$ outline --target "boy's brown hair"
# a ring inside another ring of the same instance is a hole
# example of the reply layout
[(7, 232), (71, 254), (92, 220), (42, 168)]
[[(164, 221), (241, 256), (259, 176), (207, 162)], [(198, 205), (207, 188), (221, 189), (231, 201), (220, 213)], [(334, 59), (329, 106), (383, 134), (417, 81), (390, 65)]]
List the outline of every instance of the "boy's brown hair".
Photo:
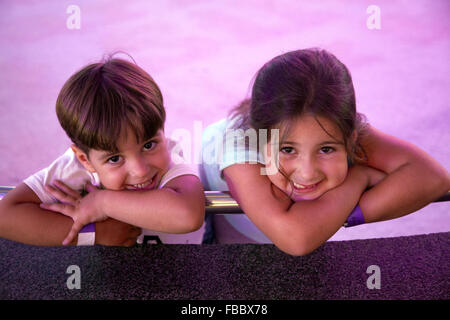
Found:
[(154, 136), (159, 129), (164, 129), (165, 113), (161, 91), (151, 76), (137, 65), (125, 60), (111, 57), (104, 61), (88, 65), (70, 77), (61, 90), (56, 103), (56, 111), (60, 124), (75, 145), (88, 154), (90, 149), (104, 150), (114, 152), (118, 152), (116, 144), (122, 132), (126, 132), (127, 127), (131, 128), (139, 142), (147, 140)]

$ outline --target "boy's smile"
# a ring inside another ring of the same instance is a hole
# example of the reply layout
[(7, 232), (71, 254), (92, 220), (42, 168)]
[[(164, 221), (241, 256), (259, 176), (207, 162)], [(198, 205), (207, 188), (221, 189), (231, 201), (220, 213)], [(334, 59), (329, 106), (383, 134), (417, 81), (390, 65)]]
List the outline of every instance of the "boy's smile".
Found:
[[(342, 134), (339, 129), (334, 123), (327, 119), (322, 117), (317, 117), (323, 127), (321, 127), (314, 116), (310, 115), (305, 115), (291, 121), (290, 128), (285, 137), (278, 147), (280, 169), (276, 174), (268, 176), (272, 183), (288, 195), (290, 196), (293, 201), (316, 199), (329, 190), (338, 186), (345, 180), (348, 171), (347, 154), (344, 144)], [(266, 158), (266, 167), (270, 166), (271, 156)], [(286, 128), (281, 128), (281, 132)]]
[(168, 171), (170, 162), (170, 154), (167, 147), (166, 139), (162, 130), (158, 130), (155, 136), (148, 140), (139, 142), (131, 129), (127, 128), (126, 134), (122, 134), (117, 143), (118, 152), (114, 153), (102, 150), (97, 150), (93, 149), (89, 150), (89, 157), (83, 156), (84, 153), (76, 147), (73, 148), (76, 153), (78, 158), (85, 168), (91, 172), (96, 172), (104, 188), (112, 190), (135, 190), (140, 191), (153, 189), (157, 187), (165, 173)]

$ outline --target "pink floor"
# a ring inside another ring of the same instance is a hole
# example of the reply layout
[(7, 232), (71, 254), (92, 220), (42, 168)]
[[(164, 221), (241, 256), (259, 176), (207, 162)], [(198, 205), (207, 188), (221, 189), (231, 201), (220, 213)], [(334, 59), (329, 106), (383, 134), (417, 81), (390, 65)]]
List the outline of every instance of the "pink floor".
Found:
[[(243, 1), (239, 0), (219, 1), (55, 1), (44, 0), (23, 2), (2, 0), (0, 4), (0, 149), (2, 153), (0, 164), (0, 185), (16, 185), (29, 175), (46, 166), (69, 146), (69, 141), (60, 127), (54, 112), (54, 104), (59, 90), (67, 78), (83, 65), (98, 60), (105, 54), (120, 50), (127, 52), (153, 76), (163, 91), (168, 117), (166, 132), (169, 137), (176, 129), (185, 128), (193, 133), (194, 121), (201, 121), (203, 127), (224, 117), (229, 109), (248, 94), (250, 81), (259, 67), (274, 56), (290, 50), (309, 47), (322, 47), (332, 52), (349, 67), (353, 76), (359, 111), (365, 113), (372, 125), (384, 131), (412, 142), (428, 152), (448, 169), (450, 165), (449, 95), (450, 81), (450, 4), (449, 0), (371, 1)], [(340, 230), (332, 240), (382, 237), (450, 231), (450, 202), (432, 204), (402, 219)], [(66, 24), (71, 14), (65, 12), (70, 4), (80, 7), (81, 29), (69, 29)], [(381, 29), (368, 29), (366, 22), (371, 14), (366, 12), (369, 5), (376, 5), (380, 10)]]

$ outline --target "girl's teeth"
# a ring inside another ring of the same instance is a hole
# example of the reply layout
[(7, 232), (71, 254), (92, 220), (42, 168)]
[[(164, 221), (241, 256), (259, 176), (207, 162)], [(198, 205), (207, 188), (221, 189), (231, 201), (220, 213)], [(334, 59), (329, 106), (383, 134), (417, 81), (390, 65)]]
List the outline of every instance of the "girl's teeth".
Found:
[(294, 186), (297, 188), (304, 189), (305, 187), (305, 186), (298, 184), (294, 182)]

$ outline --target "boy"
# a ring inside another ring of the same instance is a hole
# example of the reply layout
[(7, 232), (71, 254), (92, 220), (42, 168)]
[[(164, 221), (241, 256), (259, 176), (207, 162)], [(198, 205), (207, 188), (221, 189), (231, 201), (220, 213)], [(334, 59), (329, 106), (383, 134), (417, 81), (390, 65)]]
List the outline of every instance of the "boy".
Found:
[[(70, 149), (48, 167), (31, 176), (4, 197), (0, 204), (0, 237), (35, 245), (59, 245), (64, 238), (63, 244), (76, 244), (133, 245), (143, 228), (166, 233), (187, 233), (199, 229), (203, 223), (205, 202), (202, 185), (194, 170), (181, 162), (178, 154), (170, 154), (174, 144), (164, 136), (165, 113), (162, 95), (157, 85), (147, 73), (136, 65), (124, 60), (110, 58), (104, 62), (89, 65), (73, 75), (64, 85), (57, 99), (56, 109), (59, 122), (73, 143)], [(90, 192), (84, 197), (80, 196), (83, 191)]]

